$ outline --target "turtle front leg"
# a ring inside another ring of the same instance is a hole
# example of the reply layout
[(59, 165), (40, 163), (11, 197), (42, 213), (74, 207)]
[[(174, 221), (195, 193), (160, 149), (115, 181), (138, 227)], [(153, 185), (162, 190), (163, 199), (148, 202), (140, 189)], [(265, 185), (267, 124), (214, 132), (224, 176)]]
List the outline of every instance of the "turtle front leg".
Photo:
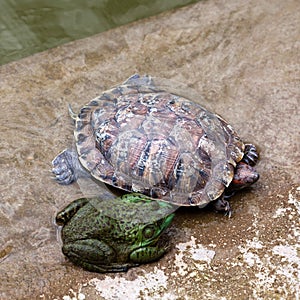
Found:
[(226, 217), (227, 215), (230, 218), (232, 214), (232, 211), (230, 205), (228, 201), (224, 199), (224, 194), (216, 200), (212, 202), (213, 207), (214, 207), (217, 212), (224, 212)]
[(259, 156), (255, 145), (251, 144), (245, 144), (244, 156), (243, 157), (242, 162), (244, 162), (249, 165), (252, 166), (256, 165)]

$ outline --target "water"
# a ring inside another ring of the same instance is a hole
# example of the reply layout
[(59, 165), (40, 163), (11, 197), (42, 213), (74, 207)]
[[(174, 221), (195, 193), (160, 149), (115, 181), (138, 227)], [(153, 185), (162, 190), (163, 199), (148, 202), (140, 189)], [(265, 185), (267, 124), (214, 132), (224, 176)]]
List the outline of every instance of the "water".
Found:
[(139, 19), (157, 14), (163, 11), (182, 6), (191, 3), (198, 2), (195, 0), (129, 0), (125, 1), (119, 0), (91, 0), (87, 1), (77, 0), (72, 1), (66, 0), (0, 0), (0, 65), (56, 46), (74, 40), (93, 35), (98, 33)]

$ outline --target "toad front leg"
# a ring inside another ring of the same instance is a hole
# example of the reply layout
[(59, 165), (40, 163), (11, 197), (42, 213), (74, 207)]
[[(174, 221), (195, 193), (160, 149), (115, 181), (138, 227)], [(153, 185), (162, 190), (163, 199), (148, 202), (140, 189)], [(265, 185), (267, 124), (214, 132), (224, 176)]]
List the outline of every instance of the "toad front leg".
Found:
[(167, 252), (167, 248), (152, 247), (148, 246), (150, 247), (146, 247), (135, 250), (130, 254), (130, 260), (135, 263), (137, 263), (139, 264), (152, 262), (159, 259), (160, 258)]

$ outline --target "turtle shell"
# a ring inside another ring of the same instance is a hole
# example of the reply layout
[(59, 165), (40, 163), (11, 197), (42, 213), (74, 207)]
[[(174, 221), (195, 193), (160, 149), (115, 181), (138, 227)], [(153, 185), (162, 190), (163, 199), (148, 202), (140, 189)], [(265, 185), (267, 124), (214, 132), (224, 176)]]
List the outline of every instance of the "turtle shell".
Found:
[(85, 169), (96, 179), (112, 186), (131, 192), (140, 192), (155, 199), (159, 199), (182, 206), (198, 205), (203, 206), (221, 196), (224, 190), (232, 180), (236, 163), (242, 159), (244, 152), (244, 144), (229, 124), (219, 116), (208, 111), (200, 105), (188, 99), (159, 86), (155, 82), (150, 76), (144, 76), (134, 75), (125, 82), (105, 92), (82, 108), (77, 116), (74, 133), (79, 160)]

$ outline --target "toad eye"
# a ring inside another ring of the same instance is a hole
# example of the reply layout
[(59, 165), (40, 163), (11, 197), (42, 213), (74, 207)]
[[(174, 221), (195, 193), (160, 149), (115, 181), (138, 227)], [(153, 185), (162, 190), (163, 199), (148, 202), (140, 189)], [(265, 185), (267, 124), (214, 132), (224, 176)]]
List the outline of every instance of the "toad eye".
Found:
[(151, 225), (146, 226), (143, 230), (143, 236), (147, 239), (152, 238), (154, 235), (156, 231), (156, 230), (155, 226)]

